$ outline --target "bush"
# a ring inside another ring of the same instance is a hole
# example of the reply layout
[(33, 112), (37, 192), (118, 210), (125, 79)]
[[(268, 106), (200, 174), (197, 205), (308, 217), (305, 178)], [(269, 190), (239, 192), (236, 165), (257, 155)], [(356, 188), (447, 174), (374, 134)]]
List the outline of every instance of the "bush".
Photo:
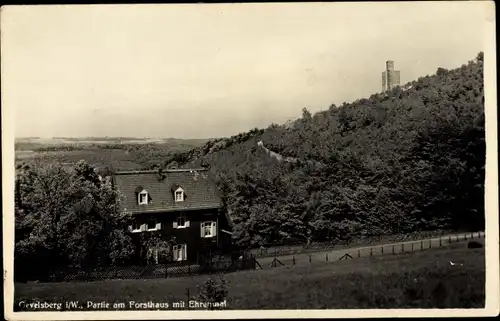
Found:
[(468, 243), (468, 248), (474, 249), (475, 248), (481, 248), (483, 247), (481, 243), (475, 241), (471, 241), (469, 242)]
[[(197, 300), (201, 301), (205, 303), (220, 303), (224, 302), (227, 298), (228, 294), (228, 290), (227, 286), (226, 281), (223, 275), (220, 275), (220, 282), (215, 282), (212, 278), (208, 278), (205, 283), (201, 286), (197, 286), (198, 290), (198, 295)], [(213, 310), (217, 308), (212, 306), (208, 309)]]

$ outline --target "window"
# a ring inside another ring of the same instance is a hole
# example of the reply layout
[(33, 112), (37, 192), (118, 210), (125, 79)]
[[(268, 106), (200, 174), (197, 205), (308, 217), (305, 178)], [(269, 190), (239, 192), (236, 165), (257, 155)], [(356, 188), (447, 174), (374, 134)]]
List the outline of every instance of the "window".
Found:
[(184, 201), (184, 193), (183, 189), (179, 187), (176, 191), (175, 189), (175, 201), (178, 202)]
[(137, 221), (133, 222), (129, 227), (129, 230), (133, 233), (141, 232), (146, 231), (153, 231), (160, 230), (161, 228), (161, 222), (159, 222), (155, 219), (151, 219), (149, 220), (144, 222), (144, 221), (141, 222)]
[(135, 223), (134, 221), (130, 227), (131, 232), (135, 233), (137, 232), (141, 232), (141, 225), (136, 221)]
[(148, 192), (145, 190), (144, 190), (138, 194), (138, 204), (141, 205), (148, 204)]
[(153, 219), (151, 219), (147, 221), (147, 230), (150, 231), (159, 229), (157, 225), (158, 225), (157, 221)]
[(177, 218), (175, 222), (174, 220), (173, 227), (176, 228), (185, 228), (190, 226), (190, 222), (187, 219), (184, 213), (181, 213)]
[(176, 261), (183, 261), (187, 259), (187, 245), (185, 244), (178, 244), (173, 246), (173, 260)]
[(207, 238), (216, 236), (217, 233), (216, 228), (216, 222), (212, 222), (203, 222), (201, 225), (201, 237)]

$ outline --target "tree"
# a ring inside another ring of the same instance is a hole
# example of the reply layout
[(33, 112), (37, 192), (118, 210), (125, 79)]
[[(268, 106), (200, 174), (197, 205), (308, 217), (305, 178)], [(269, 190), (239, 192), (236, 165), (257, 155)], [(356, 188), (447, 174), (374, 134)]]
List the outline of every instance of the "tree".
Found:
[(16, 265), (38, 266), (40, 271), (47, 274), (59, 267), (86, 267), (123, 261), (131, 252), (131, 241), (126, 232), (128, 217), (119, 212), (120, 195), (114, 190), (109, 182), (102, 182), (92, 167), (82, 161), (69, 169), (59, 164), (51, 164), (43, 166), (24, 166), (19, 170), (16, 185)]

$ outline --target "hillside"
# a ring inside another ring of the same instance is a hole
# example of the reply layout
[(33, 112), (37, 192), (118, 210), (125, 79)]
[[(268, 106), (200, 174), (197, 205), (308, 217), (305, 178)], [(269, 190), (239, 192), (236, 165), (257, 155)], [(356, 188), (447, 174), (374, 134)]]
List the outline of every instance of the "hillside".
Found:
[[(480, 229), (484, 227), (484, 173), (485, 155), (483, 73), (483, 54), (479, 53), (476, 59), (453, 70), (438, 69), (435, 75), (422, 77), (386, 94), (377, 94), (339, 107), (332, 105), (328, 110), (311, 115), (304, 107), (303, 117), (288, 125), (272, 125), (266, 129), (256, 129), (229, 138), (212, 140), (188, 152), (177, 154), (167, 162), (175, 161), (182, 166), (197, 166), (208, 163), (224, 195), (226, 206), (235, 223), (235, 239), (240, 245), (249, 246), (311, 241), (329, 241), (361, 236), (404, 233), (420, 230), (449, 229)], [(261, 139), (266, 148), (284, 158), (298, 159), (292, 163), (272, 156), (257, 144)]]

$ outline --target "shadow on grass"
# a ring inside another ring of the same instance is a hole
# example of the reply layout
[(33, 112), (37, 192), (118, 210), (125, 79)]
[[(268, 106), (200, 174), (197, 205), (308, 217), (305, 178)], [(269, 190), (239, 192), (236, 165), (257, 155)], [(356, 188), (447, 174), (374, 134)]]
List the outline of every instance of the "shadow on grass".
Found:
[[(375, 257), (329, 263), (308, 264), (261, 270), (231, 273), (225, 276), (228, 282), (228, 309), (337, 309), (390, 308), (485, 308), (485, 272), (484, 249), (467, 249), (463, 243), (460, 248), (444, 248), (420, 252)], [(186, 299), (186, 289), (190, 287), (191, 293), (195, 293), (196, 285), (203, 284), (206, 280), (207, 276), (198, 276), (190, 278), (143, 280), (115, 280), (94, 282), (46, 284), (16, 284), (15, 301), (31, 300), (35, 297), (45, 301), (53, 301), (63, 300), (122, 302), (134, 301), (173, 302)], [(450, 260), (457, 264), (450, 264)]]

